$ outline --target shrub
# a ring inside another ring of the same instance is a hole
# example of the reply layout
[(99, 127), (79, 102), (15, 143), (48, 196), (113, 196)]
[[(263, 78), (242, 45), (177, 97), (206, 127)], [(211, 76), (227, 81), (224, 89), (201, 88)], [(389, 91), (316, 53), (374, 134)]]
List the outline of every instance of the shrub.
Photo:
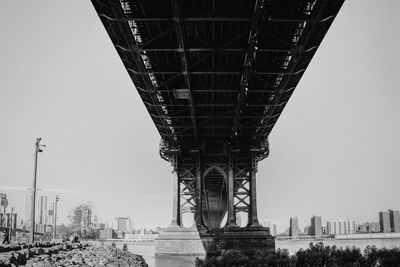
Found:
[(253, 255), (249, 256), (238, 250), (227, 250), (222, 252), (220, 256), (214, 256), (208, 257), (204, 260), (196, 259), (196, 266), (201, 267), (266, 267), (270, 266), (277, 267), (328, 266), (351, 266), (355, 267), (360, 266), (400, 266), (400, 248), (388, 249), (378, 249), (374, 246), (368, 246), (362, 254), (361, 249), (354, 247), (338, 248), (335, 246), (324, 246), (322, 242), (314, 244), (312, 242), (307, 249), (301, 249), (293, 255), (291, 257), (286, 249), (277, 249), (276, 253), (271, 253), (261, 250), (256, 251)]

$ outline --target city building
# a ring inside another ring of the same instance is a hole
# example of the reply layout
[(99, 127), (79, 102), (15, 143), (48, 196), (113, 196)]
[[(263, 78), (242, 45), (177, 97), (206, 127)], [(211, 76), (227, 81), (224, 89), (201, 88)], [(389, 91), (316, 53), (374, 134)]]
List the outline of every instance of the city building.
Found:
[(291, 217), (290, 219), (289, 236), (293, 237), (297, 237), (299, 235), (298, 218), (296, 217)]
[(0, 193), (0, 226), (4, 226), (6, 222), (5, 217), (6, 219), (6, 209), (8, 205), (8, 202), (7, 195), (3, 193)]
[(38, 214), (39, 219), (38, 222), (40, 224), (47, 225), (47, 196), (40, 196), (40, 199), (38, 205), (39, 205)]
[(96, 230), (104, 230), (106, 227), (105, 223), (96, 222), (92, 224), (92, 228)]
[(54, 219), (55, 213), (54, 215), (55, 206), (54, 202), (51, 202), (50, 207), (48, 210), (47, 215), (48, 226), (49, 225), (55, 226), (54, 225), (54, 221), (55, 217)]
[(377, 233), (381, 232), (380, 227), (380, 226), (379, 222), (367, 222), (365, 223), (359, 224), (357, 227), (357, 233)]
[(400, 212), (398, 211), (389, 210), (390, 224), (391, 232), (400, 232)]
[(102, 239), (113, 239), (117, 238), (117, 235), (114, 230), (110, 228), (107, 228), (103, 230), (100, 230), (100, 233), (99, 238)]
[(356, 233), (356, 229), (355, 222), (352, 220), (344, 220), (344, 226), (343, 231), (342, 229), (343, 234), (354, 234)]
[(304, 232), (305, 235), (310, 235), (310, 231), (311, 225), (310, 227), (309, 225), (305, 227), (303, 232)]
[(351, 220), (347, 219), (347, 220), (327, 221), (326, 232), (327, 235), (342, 235), (355, 234), (356, 232), (356, 228), (354, 220)]
[(311, 223), (310, 232), (309, 234), (313, 236), (322, 236), (322, 220), (321, 216), (313, 216), (311, 219)]
[(99, 222), (99, 219), (97, 215), (95, 215), (92, 223), (91, 227), (96, 230), (102, 230), (106, 229), (106, 224), (104, 223)]
[(131, 221), (129, 216), (127, 217), (117, 217), (117, 227), (118, 233), (126, 233), (131, 231)]
[(82, 219), (81, 224), (83, 231), (87, 231), (86, 230), (91, 228), (92, 224), (92, 211), (91, 207), (86, 207), (86, 208), (82, 210)]
[(274, 236), (278, 235), (277, 234), (277, 228), (276, 224), (273, 224), (273, 226), (272, 233), (270, 233)]
[(16, 213), (2, 213), (0, 216), (0, 220), (3, 222), (1, 226), (5, 227), (9, 227), (11, 226), (14, 230), (17, 226), (18, 218)]
[(322, 233), (323, 235), (327, 235), (327, 231), (326, 226), (322, 226)]
[(383, 212), (379, 212), (379, 218), (380, 228), (381, 232), (386, 233), (390, 233), (391, 231), (390, 219), (390, 215), (388, 211), (381, 211)]

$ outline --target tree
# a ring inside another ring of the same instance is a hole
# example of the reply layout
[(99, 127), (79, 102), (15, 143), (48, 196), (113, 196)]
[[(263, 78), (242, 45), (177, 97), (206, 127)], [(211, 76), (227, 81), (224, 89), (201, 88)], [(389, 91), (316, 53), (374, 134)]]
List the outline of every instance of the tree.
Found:
[(91, 223), (92, 209), (92, 205), (89, 203), (85, 203), (83, 204), (79, 204), (70, 211), (70, 215), (68, 216), (69, 220), (69, 226), (70, 226), (73, 233), (74, 234), (81, 238), (98, 238), (98, 233), (92, 229)]

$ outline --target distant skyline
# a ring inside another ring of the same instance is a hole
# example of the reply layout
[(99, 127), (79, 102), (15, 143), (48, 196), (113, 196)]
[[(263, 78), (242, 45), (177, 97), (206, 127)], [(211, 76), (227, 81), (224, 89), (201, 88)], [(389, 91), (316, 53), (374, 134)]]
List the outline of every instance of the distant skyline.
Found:
[[(59, 204), (59, 222), (66, 222), (68, 213), (77, 203), (92, 201), (99, 217), (110, 222), (117, 216), (131, 216), (138, 228), (169, 225), (172, 217), (172, 177), (170, 165), (158, 156), (159, 135), (94, 9), (90, 2), (78, 0), (64, 1), (0, 1), (0, 8), (0, 139), (2, 143), (0, 151), (0, 191), (9, 194), (10, 204), (19, 213), (25, 209), (25, 192), (32, 184), (34, 143), (39, 136), (48, 147), (39, 156), (38, 187), (43, 189), (38, 193), (48, 195), (50, 201), (58, 194), (61, 198)], [(400, 208), (400, 168), (398, 153), (400, 149), (400, 91), (397, 79), (400, 75), (400, 39), (396, 31), (400, 21), (400, 1), (348, 0), (344, 4), (269, 137), (271, 155), (259, 164), (257, 180), (258, 212), (260, 221), (270, 221), (277, 224), (280, 231), (289, 225), (289, 217), (298, 216), (300, 225), (304, 227), (313, 215), (321, 215), (324, 222), (338, 218), (353, 219), (357, 222), (378, 221), (378, 211)]]

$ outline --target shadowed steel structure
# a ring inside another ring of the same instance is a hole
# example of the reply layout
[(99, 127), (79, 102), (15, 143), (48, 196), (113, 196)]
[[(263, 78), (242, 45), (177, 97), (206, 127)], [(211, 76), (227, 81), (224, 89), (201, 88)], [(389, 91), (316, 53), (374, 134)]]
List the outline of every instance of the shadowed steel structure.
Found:
[(257, 163), (269, 155), (268, 137), (288, 101), (344, 1), (339, 0), (115, 0), (91, 0), (102, 22), (161, 136), (160, 156), (172, 163), (174, 174), (174, 204), (172, 225), (180, 226), (182, 213), (194, 212), (197, 229), (211, 229), (220, 228), (223, 217), (228, 212), (226, 228), (236, 228), (236, 213), (243, 212), (248, 215), (248, 228), (259, 227), (256, 202), (256, 181)]

